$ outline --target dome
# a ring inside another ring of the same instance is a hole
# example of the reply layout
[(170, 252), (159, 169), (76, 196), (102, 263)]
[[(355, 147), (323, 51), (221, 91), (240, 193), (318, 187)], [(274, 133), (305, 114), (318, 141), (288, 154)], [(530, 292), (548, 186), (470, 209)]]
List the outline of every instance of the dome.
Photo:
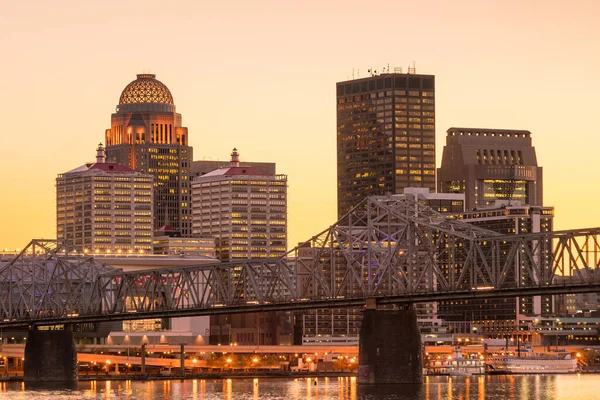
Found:
[(154, 104), (165, 104), (174, 105), (173, 98), (168, 88), (161, 82), (157, 80), (155, 74), (137, 74), (137, 79), (128, 84), (122, 92), (119, 101), (119, 105), (134, 104), (145, 104), (149, 103)]

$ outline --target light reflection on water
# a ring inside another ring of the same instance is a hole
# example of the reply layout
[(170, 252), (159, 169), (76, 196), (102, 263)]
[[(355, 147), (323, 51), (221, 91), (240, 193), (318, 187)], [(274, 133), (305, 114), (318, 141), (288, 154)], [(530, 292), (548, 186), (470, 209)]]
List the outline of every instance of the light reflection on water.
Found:
[(378, 399), (401, 400), (485, 400), (515, 400), (536, 399), (583, 400), (600, 398), (597, 388), (600, 384), (600, 375), (527, 375), (521, 376), (508, 375), (502, 376), (446, 377), (426, 377), (423, 385), (358, 386), (355, 377), (278, 379), (255, 379), (193, 380), (179, 381), (175, 380), (139, 381), (101, 381), (81, 382), (72, 388), (56, 387), (33, 387), (27, 384), (12, 382), (0, 382), (0, 398), (36, 400), (41, 399), (110, 399), (121, 400), (152, 399), (231, 400), (239, 399), (298, 400), (308, 399), (321, 400), (373, 400)]

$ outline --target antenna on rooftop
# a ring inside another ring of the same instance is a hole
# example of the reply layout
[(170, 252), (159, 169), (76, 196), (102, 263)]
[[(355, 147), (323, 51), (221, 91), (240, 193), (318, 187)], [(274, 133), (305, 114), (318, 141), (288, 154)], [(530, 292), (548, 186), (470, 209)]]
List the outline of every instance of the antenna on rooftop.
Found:
[(411, 66), (408, 67), (408, 74), (415, 74), (416, 72), (415, 61), (413, 61), (411, 65)]

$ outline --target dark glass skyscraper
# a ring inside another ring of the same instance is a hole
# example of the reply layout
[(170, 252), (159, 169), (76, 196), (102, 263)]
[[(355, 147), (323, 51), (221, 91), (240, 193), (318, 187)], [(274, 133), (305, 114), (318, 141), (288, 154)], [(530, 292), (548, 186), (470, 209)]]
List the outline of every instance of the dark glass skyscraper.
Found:
[(122, 92), (116, 112), (111, 116), (111, 128), (106, 130), (106, 145), (107, 159), (130, 167), (135, 170), (154, 176), (154, 230), (164, 225), (169, 225), (186, 237), (192, 234), (191, 195), (190, 172), (192, 157), (192, 149), (188, 144), (188, 129), (182, 126), (181, 114), (176, 113), (172, 95), (168, 88), (152, 74), (138, 74), (137, 79), (128, 84)]
[(388, 73), (337, 83), (337, 150), (338, 216), (341, 217), (367, 196), (403, 193), (404, 187), (425, 187), (435, 192), (435, 80), (433, 75)]

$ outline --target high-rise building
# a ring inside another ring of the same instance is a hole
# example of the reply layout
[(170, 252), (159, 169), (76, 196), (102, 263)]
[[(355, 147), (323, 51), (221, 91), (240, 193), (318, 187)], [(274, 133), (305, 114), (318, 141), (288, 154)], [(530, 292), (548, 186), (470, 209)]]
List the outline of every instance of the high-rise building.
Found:
[(56, 180), (57, 224), (57, 238), (70, 241), (85, 252), (92, 253), (152, 253), (152, 240), (153, 230), (152, 221), (153, 203), (152, 176), (138, 172), (119, 164), (105, 162), (104, 148), (101, 143), (97, 149), (97, 159), (95, 163), (87, 163), (75, 169), (58, 175)]
[[(345, 308), (347, 309), (318, 309), (296, 313), (296, 331), (295, 344), (325, 345), (342, 344), (357, 344), (362, 314), (362, 309)], [(404, 188), (402, 194), (393, 195), (393, 198), (412, 197), (421, 204), (429, 207), (436, 212), (444, 214), (460, 213), (464, 212), (464, 195), (460, 194), (436, 193), (430, 193), (429, 188)], [(437, 317), (437, 302), (415, 303), (418, 322), (422, 334), (439, 333), (443, 329), (442, 320)], [(312, 261), (319, 250), (312, 248), (308, 243), (299, 248), (297, 256), (301, 260), (298, 281), (298, 287), (303, 287), (307, 284), (306, 279), (308, 272), (304, 267), (312, 267)], [(335, 271), (330, 272), (338, 275), (341, 282), (344, 278), (345, 268), (339, 268)], [(344, 265), (346, 261), (343, 255), (339, 253), (339, 266)]]
[(441, 166), (438, 170), (438, 192), (451, 193), (465, 193), (467, 210), (489, 206), (497, 200), (517, 200), (524, 204), (535, 206), (543, 206), (542, 167), (538, 166), (534, 147), (532, 145), (531, 132), (523, 130), (510, 130), (467, 128), (450, 128), (447, 132), (446, 144), (443, 150)]
[(287, 175), (268, 174), (254, 167), (241, 167), (239, 163), (239, 154), (235, 148), (231, 154), (232, 158), (229, 166), (219, 168), (194, 179), (192, 183), (193, 199), (193, 235), (200, 237), (215, 237), (217, 258), (223, 261), (252, 258), (276, 258), (286, 254), (287, 247)]
[(188, 129), (182, 126), (182, 117), (176, 111), (172, 95), (168, 88), (156, 78), (155, 74), (138, 74), (137, 79), (128, 84), (122, 92), (115, 112), (111, 118), (111, 128), (106, 130), (107, 158), (141, 172), (154, 175), (154, 230), (164, 225), (170, 225), (184, 236), (190, 236), (192, 231), (190, 169), (192, 158), (192, 149), (188, 144)]
[[(554, 313), (554, 309), (552, 296), (545, 295), (541, 296), (523, 296), (515, 298), (509, 298), (477, 300), (442, 301), (438, 303), (438, 314), (457, 333), (508, 334), (522, 328), (519, 321), (524, 320), (524, 316), (549, 316)], [(523, 204), (519, 201), (498, 200), (492, 205), (484, 208), (453, 215), (457, 219), (492, 231), (509, 235), (532, 233), (548, 232), (553, 230), (553, 223), (554, 211), (553, 207), (532, 206)], [(532, 283), (534, 277), (530, 276), (528, 266), (522, 261), (519, 269), (520, 279), (525, 283)], [(542, 259), (545, 255), (541, 249), (531, 249), (539, 253), (538, 257)], [(514, 275), (507, 278), (514, 280)]]
[[(269, 173), (252, 166), (241, 166), (238, 150), (233, 149), (229, 165), (220, 167), (195, 178), (192, 182), (193, 204), (193, 235), (200, 237), (214, 237), (216, 241), (216, 257), (222, 261), (232, 261), (251, 258), (275, 259), (286, 254), (287, 248), (287, 176), (279, 174)], [(211, 316), (210, 344), (222, 343), (255, 344), (292, 344), (292, 313), (266, 313)]]
[[(552, 231), (553, 207), (543, 207), (543, 182), (542, 167), (538, 166), (535, 149), (532, 145), (531, 132), (524, 130), (487, 129), (476, 128), (450, 128), (447, 132), (446, 144), (443, 150), (441, 167), (437, 171), (439, 193), (464, 193), (467, 212), (455, 216), (467, 222), (497, 232), (510, 235), (528, 233)], [(540, 316), (549, 315), (553, 312), (552, 296), (527, 296), (510, 299), (475, 300), (439, 303), (439, 314), (458, 332), (470, 332), (474, 327), (481, 333), (508, 333), (520, 329), (519, 322), (524, 316), (536, 315)], [(524, 265), (520, 271), (522, 279), (529, 279), (527, 269)]]
[(391, 194), (401, 194), (405, 187), (425, 187), (435, 192), (435, 80), (433, 75), (386, 73), (337, 83), (337, 152), (338, 214), (340, 218), (367, 196)]

